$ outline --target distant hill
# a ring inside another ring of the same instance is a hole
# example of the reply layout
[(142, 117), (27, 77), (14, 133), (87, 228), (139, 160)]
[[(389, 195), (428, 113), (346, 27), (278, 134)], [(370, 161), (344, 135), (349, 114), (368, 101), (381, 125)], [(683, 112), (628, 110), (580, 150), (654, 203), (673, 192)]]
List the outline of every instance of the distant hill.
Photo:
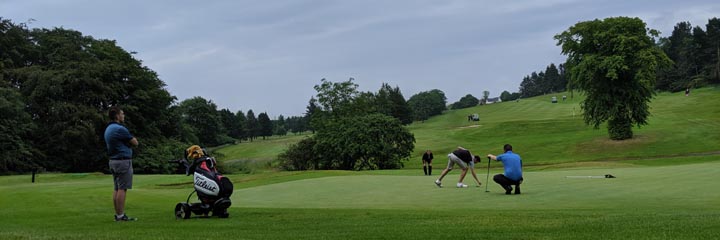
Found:
[[(720, 156), (720, 90), (720, 86), (694, 89), (688, 97), (681, 93), (659, 93), (651, 102), (649, 125), (633, 129), (635, 136), (632, 140), (620, 141), (609, 140), (605, 125), (597, 129), (584, 124), (579, 105), (583, 98), (581, 94), (575, 93), (573, 99), (568, 92), (551, 94), (515, 101), (503, 102), (457, 110), (451, 110), (422, 122), (416, 122), (408, 126), (417, 141), (412, 159), (405, 164), (405, 168), (419, 168), (423, 151), (429, 149), (433, 151), (435, 158), (434, 165), (436, 169), (445, 167), (446, 161), (445, 155), (458, 146), (468, 148), (475, 154), (483, 156), (489, 153), (498, 154), (505, 143), (511, 143), (527, 165), (539, 165), (582, 162), (678, 158), (690, 156)], [(223, 160), (241, 160), (270, 161), (292, 144), (308, 135), (275, 137), (269, 139), (229, 146), (219, 149)], [(468, 121), (466, 116), (478, 113), (481, 121), (476, 122)], [(558, 98), (558, 103), (550, 103), (553, 96)], [(563, 95), (567, 96), (566, 101), (561, 100)]]
[[(434, 151), (436, 169), (446, 163), (445, 155), (459, 145), (471, 150), (475, 154), (483, 156), (488, 153), (499, 154), (505, 142), (512, 144), (516, 153), (521, 154), (525, 164), (532, 165), (564, 163), (586, 161), (603, 161), (673, 157), (693, 155), (709, 155), (720, 154), (720, 87), (709, 87), (695, 90), (687, 97), (682, 93), (660, 93), (651, 101), (651, 115), (648, 125), (633, 129), (635, 135), (633, 139), (624, 141), (609, 141), (606, 125), (596, 129), (584, 124), (579, 104), (584, 97), (576, 92), (573, 99), (569, 93), (559, 93), (512, 101), (457, 110), (452, 110), (423, 122), (414, 123), (410, 127), (417, 140), (414, 158), (406, 167), (419, 166), (422, 153), (426, 148)], [(479, 122), (467, 121), (467, 115), (477, 113), (481, 116)], [(551, 103), (552, 97), (557, 97), (559, 103)], [(562, 96), (567, 96), (566, 100), (562, 101)]]

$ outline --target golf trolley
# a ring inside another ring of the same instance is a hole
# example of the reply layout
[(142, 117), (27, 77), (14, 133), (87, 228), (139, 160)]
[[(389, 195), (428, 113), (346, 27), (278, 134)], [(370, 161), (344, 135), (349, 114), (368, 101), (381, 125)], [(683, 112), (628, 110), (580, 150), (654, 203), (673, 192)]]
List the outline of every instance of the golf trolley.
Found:
[[(208, 216), (212, 211), (212, 216), (217, 216), (221, 218), (226, 218), (230, 216), (227, 210), (231, 205), (230, 197), (232, 194), (233, 186), (230, 180), (219, 173), (216, 168), (216, 160), (212, 157), (208, 156), (205, 150), (196, 145), (193, 145), (185, 151), (185, 159), (175, 160), (170, 161), (186, 166), (186, 175), (194, 174), (194, 191), (190, 193), (186, 201), (178, 203), (175, 207), (175, 215), (177, 219), (189, 219), (192, 213), (197, 215)], [(195, 192), (200, 202), (194, 203), (190, 203), (190, 198)]]

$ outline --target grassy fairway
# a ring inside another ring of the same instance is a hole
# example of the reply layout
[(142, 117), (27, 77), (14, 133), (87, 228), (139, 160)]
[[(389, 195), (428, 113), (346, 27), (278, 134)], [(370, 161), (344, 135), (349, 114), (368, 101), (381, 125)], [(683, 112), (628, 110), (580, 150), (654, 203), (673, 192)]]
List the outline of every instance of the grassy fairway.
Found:
[(273, 136), (266, 139), (257, 139), (252, 142), (246, 141), (239, 144), (233, 145), (215, 150), (223, 154), (221, 161), (222, 160), (245, 160), (266, 161), (270, 161), (275, 159), (277, 155), (285, 151), (289, 146), (289, 145), (297, 142), (310, 135), (306, 134), (294, 135), (292, 134), (284, 136)]
[[(458, 175), (449, 175), (444, 182), (447, 187), (439, 189), (434, 186), (432, 177), (414, 176), (414, 171), (403, 170), (362, 172), (329, 171), (325, 172), (285, 172), (230, 176), (236, 185), (230, 219), (205, 219), (175, 220), (171, 210), (177, 202), (183, 201), (191, 190), (190, 177), (175, 175), (137, 175), (135, 187), (129, 194), (127, 212), (140, 218), (139, 222), (113, 223), (110, 195), (111, 177), (99, 174), (74, 174), (40, 175), (36, 184), (29, 183), (29, 176), (0, 176), (0, 239), (327, 239), (636, 239), (717, 239), (720, 235), (720, 192), (716, 191), (720, 185), (711, 179), (717, 176), (720, 161), (701, 162), (696, 164), (652, 167), (581, 168), (527, 172), (522, 195), (505, 196), (497, 185), (491, 184), (489, 193), (484, 193), (485, 187), (463, 189), (451, 188)], [(564, 178), (569, 175), (602, 175), (607, 173), (615, 175), (616, 179)], [(485, 182), (485, 173), (478, 176)]]

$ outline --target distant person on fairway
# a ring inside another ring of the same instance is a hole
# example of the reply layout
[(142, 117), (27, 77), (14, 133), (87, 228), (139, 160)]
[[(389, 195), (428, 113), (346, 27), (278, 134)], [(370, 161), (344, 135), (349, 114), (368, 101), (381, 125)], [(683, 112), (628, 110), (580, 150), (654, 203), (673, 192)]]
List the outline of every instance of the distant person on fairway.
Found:
[(113, 200), (115, 211), (115, 221), (133, 221), (138, 219), (129, 217), (124, 213), (126, 194), (127, 190), (132, 188), (133, 169), (132, 164), (132, 156), (133, 150), (129, 147), (138, 145), (138, 140), (130, 134), (129, 130), (121, 124), (125, 121), (124, 111), (120, 108), (116, 106), (109, 108), (108, 115), (111, 121), (106, 128), (104, 135), (109, 159), (109, 166), (113, 176), (114, 185)]
[(431, 175), (432, 171), (432, 162), (433, 158), (434, 158), (432, 153), (431, 150), (425, 150), (427, 151), (423, 154), (422, 159), (424, 174), (427, 175)]
[(473, 156), (470, 151), (459, 146), (457, 149), (448, 155), (448, 163), (447, 167), (443, 171), (439, 179), (436, 180), (435, 183), (438, 187), (442, 187), (442, 180), (452, 169), (455, 164), (456, 164), (462, 168), (462, 171), (458, 182), (456, 186), (459, 188), (465, 188), (469, 186), (463, 184), (463, 180), (467, 173), (468, 168), (470, 169), (473, 176), (478, 186), (482, 185), (478, 179), (474, 169), (475, 162), (480, 162), (480, 159), (478, 155)]
[(505, 144), (503, 148), (504, 153), (498, 156), (490, 154), (486, 155), (493, 160), (500, 161), (503, 163), (504, 169), (504, 174), (498, 174), (493, 177), (493, 180), (497, 183), (507, 192), (504, 193), (510, 195), (513, 189), (511, 185), (515, 185), (515, 194), (521, 194), (520, 185), (523, 181), (522, 172), (522, 161), (519, 155), (512, 152), (512, 146), (509, 144)]

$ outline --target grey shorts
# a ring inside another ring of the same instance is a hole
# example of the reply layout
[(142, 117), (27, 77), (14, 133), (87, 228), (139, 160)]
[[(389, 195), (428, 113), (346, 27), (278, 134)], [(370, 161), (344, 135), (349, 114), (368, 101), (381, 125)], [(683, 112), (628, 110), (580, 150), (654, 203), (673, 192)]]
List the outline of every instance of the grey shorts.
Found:
[(467, 163), (463, 161), (455, 155), (453, 153), (449, 153), (451, 154), (448, 154), (448, 163), (447, 167), (448, 169), (452, 169), (455, 164), (459, 165), (462, 169), (464, 169), (468, 168), (468, 164), (470, 167), (474, 167), (474, 162), (472, 161), (469, 163)]
[(113, 176), (114, 184), (114, 190), (119, 190), (132, 189), (132, 183), (133, 173), (132, 160), (109, 160), (109, 166)]

